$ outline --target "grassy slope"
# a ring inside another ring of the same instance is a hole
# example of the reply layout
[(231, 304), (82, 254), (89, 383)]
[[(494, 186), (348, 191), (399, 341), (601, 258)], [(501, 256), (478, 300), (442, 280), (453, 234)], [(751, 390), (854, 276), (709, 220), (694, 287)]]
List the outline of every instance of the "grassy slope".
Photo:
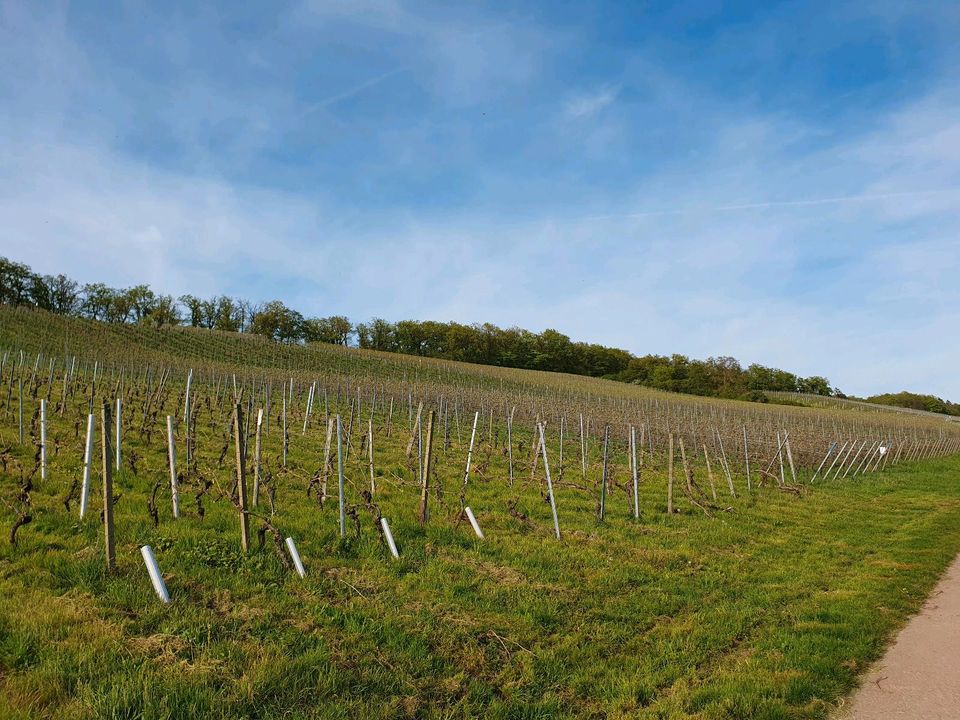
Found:
[[(165, 471), (162, 438), (127, 434), (125, 456), (139, 456), (135, 473), (127, 465), (116, 477), (119, 572), (108, 577), (102, 569), (98, 497), (82, 524), (60, 501), (81, 466), (82, 442), (73, 425), (86, 406), (80, 396), (50, 430), (60, 444), (48, 482), (35, 481), (33, 522), (21, 529), (19, 547), (0, 544), (0, 717), (595, 717), (824, 718), (924, 596), (960, 546), (960, 458), (903, 466), (879, 476), (815, 485), (802, 497), (762, 488), (725, 501), (731, 509), (708, 519), (678, 496), (679, 515), (666, 517), (663, 457), (642, 472), (640, 523), (629, 519), (626, 493), (616, 489), (606, 523), (595, 520), (599, 456), (594, 446), (586, 491), (568, 444), (567, 482), (557, 484), (563, 541), (554, 540), (539, 481), (529, 480), (530, 428), (517, 429), (518, 483), (510, 489), (502, 449), (480, 448), (466, 497), (488, 536), (481, 544), (456, 517), (465, 448), (455, 439), (449, 453), (438, 452), (438, 477), (444, 486), (425, 532), (416, 525), (414, 473), (403, 463), (405, 412), (390, 440), (377, 428), (378, 502), (394, 528), (403, 560), (391, 561), (366, 510), (359, 508), (361, 535), (338, 541), (335, 500), (321, 509), (303, 493), (323, 449), (322, 427), (292, 434), (291, 473), (276, 473), (279, 437), (273, 422), (264, 455), (276, 474), (278, 527), (297, 541), (309, 574), (305, 581), (285, 573), (269, 547), (244, 557), (238, 551), (236, 514), (227, 502), (207, 495), (204, 519), (197, 517), (191, 486), (183, 488), (184, 519), (170, 519), (168, 494), (161, 493), (161, 523), (155, 528), (146, 513), (146, 496)], [(364, 355), (359, 370), (353, 354), (329, 348), (298, 352), (232, 337), (95, 328), (38, 328), (35, 316), (0, 315), (0, 336), (8, 346), (44, 347), (42, 330), (60, 347), (65, 339), (152, 362), (181, 356), (226, 362), (232, 357), (253, 357), (256, 366), (313, 367), (340, 362), (350, 371), (404, 376), (417, 361)], [(8, 529), (19, 464), (32, 468), (32, 449), (17, 446), (15, 427), (0, 406), (0, 448), (10, 448), (0, 479), (0, 526)], [(230, 482), (230, 464), (218, 465), (222, 418), (203, 410), (198, 420), (200, 466), (221, 488)], [(561, 377), (449, 365), (466, 382), (558, 385)], [(164, 608), (153, 596), (137, 547), (154, 545), (174, 601)], [(355, 450), (347, 469), (349, 500), (356, 503), (367, 472)], [(633, 394), (637, 388), (585, 380), (591, 392)], [(628, 464), (621, 448), (612, 459), (614, 480), (625, 483)], [(510, 515), (510, 499), (530, 521)], [(557, 473), (555, 438), (550, 453)]]
[[(303, 477), (279, 478), (277, 525), (296, 538), (310, 574), (305, 581), (284, 573), (269, 548), (244, 558), (237, 551), (236, 515), (226, 502), (208, 499), (205, 519), (199, 519), (185, 490), (185, 519), (173, 523), (164, 500), (161, 525), (154, 529), (144, 509), (147, 490), (163, 472), (162, 446), (131, 439), (126, 449), (141, 456), (136, 476), (127, 468), (117, 476), (118, 574), (103, 573), (98, 522), (66, 514), (59, 500), (79, 461), (71, 425), (65, 421), (53, 428), (65, 441), (49, 480), (34, 491), (35, 521), (21, 530), (20, 547), (0, 546), (0, 698), (16, 717), (551, 717), (822, 717), (882, 648), (885, 638), (914, 610), (960, 545), (959, 460), (953, 459), (898, 469), (869, 479), (816, 486), (803, 498), (764, 488), (730, 503), (733, 510), (708, 519), (680, 501), (681, 515), (664, 517), (664, 473), (645, 470), (640, 524), (627, 518), (627, 497), (619, 489), (610, 500), (611, 516), (601, 526), (594, 517), (595, 497), (567, 484), (557, 491), (564, 541), (551, 538), (548, 510), (527, 470), (513, 491), (506, 487), (503, 456), (482, 451), (467, 496), (489, 538), (481, 544), (453, 520), (463, 449), (439, 457), (445, 493), (425, 533), (415, 525), (412, 473), (401, 465), (382, 467), (378, 500), (393, 525), (404, 559), (392, 562), (362, 509), (362, 536), (343, 543), (337, 539), (335, 502), (321, 509), (303, 497)], [(166, 608), (154, 599), (136, 547), (143, 542), (154, 545), (175, 601)], [(307, 467), (316, 461), (322, 441), (319, 429), (294, 439), (291, 466)], [(378, 451), (385, 457), (401, 457), (400, 431)], [(365, 481), (356, 457), (349, 472), (353, 498)], [(505, 508), (513, 497), (532, 522), (516, 520)], [(0, 447), (15, 446), (15, 428), (3, 425)], [(216, 466), (213, 437), (205, 437), (206, 464)], [(3, 497), (10, 497), (14, 478), (2, 476)], [(626, 458), (617, 457), (615, 474), (623, 482)], [(228, 482), (228, 465), (217, 480)]]

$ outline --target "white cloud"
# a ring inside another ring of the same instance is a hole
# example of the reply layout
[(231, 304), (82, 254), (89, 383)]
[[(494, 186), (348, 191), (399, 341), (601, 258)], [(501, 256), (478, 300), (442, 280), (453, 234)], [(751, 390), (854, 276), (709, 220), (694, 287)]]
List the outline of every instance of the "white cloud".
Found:
[[(47, 271), (124, 286), (145, 281), (164, 292), (229, 293), (263, 301), (277, 296), (308, 314), (434, 318), (558, 329), (574, 337), (644, 352), (680, 352), (698, 357), (723, 354), (810, 374), (825, 374), (847, 392), (863, 393), (910, 388), (960, 399), (960, 380), (952, 368), (960, 354), (960, 210), (954, 190), (960, 186), (960, 98), (947, 86), (877, 119), (873, 129), (859, 137), (832, 141), (797, 119), (741, 109), (701, 95), (660, 70), (637, 62), (629, 71), (647, 79), (650, 103), (678, 117), (700, 117), (708, 130), (695, 146), (678, 148), (655, 166), (627, 153), (615, 167), (637, 165), (619, 188), (602, 181), (606, 165), (577, 179), (584, 191), (571, 202), (546, 193), (520, 210), (497, 211), (497, 198), (512, 194), (524, 199), (533, 174), (518, 178), (478, 158), (474, 168), (484, 188), (494, 189), (483, 208), (348, 208), (321, 190), (271, 190), (230, 180), (215, 170), (265, 142), (258, 134), (283, 134), (285, 111), (298, 109), (282, 91), (265, 97), (225, 94), (198, 81), (185, 91), (208, 102), (170, 108), (170, 121), (180, 139), (193, 137), (203, 125), (247, 113), (254, 119), (213, 159), (195, 142), (191, 171), (170, 169), (125, 153), (114, 142), (114, 127), (98, 126), (76, 133), (69, 98), (101, 83), (62, 28), (54, 24), (34, 81), (66, 61), (71, 71), (46, 90), (7, 74), (0, 89), (18, 99), (0, 119), (0, 252)], [(379, 24), (383, 32), (424, 46), (413, 58), (410, 71), (450, 104), (477, 102), (536, 80), (548, 40), (530, 29), (489, 20), (474, 25), (413, 15), (397, 2), (361, 7), (352, 4), (311, 11), (315, 28), (345, 22)], [(611, 84), (567, 101), (563, 116), (544, 129), (544, 145), (561, 140), (582, 145), (595, 125), (606, 157), (647, 127), (610, 120), (622, 84)], [(395, 156), (382, 162), (411, 175), (453, 153), (472, 159), (469, 139), (440, 147), (427, 121), (413, 137), (384, 133)], [(31, 35), (41, 31), (5, 4), (5, 61), (31, 56)], [(571, 176), (544, 171), (541, 183), (564, 190)], [(334, 99), (379, 76), (372, 75), (327, 96)], [(849, 198), (840, 202), (810, 203), (821, 198)]]
[(574, 120), (584, 120), (595, 116), (613, 103), (617, 97), (619, 89), (612, 87), (604, 87), (587, 93), (582, 93), (568, 99), (564, 111), (567, 117)]

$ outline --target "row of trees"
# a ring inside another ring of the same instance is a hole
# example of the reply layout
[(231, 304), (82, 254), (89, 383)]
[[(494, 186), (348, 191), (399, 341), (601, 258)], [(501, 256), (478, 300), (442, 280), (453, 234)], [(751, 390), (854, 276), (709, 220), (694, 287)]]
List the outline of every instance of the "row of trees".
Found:
[(717, 357), (704, 360), (690, 359), (682, 355), (675, 354), (671, 356), (648, 355), (632, 359), (629, 366), (620, 379), (655, 388), (677, 392), (731, 398), (748, 398), (753, 394), (768, 391), (780, 391), (810, 393), (820, 395), (842, 394), (831, 387), (828, 379), (821, 376), (801, 377), (787, 371), (751, 363), (745, 370), (736, 359), (731, 357)]
[(956, 416), (960, 416), (960, 403), (954, 403), (932, 395), (915, 393), (905, 391), (897, 393), (890, 393), (872, 396), (866, 399), (869, 402), (908, 408)]
[(224, 331), (255, 333), (282, 343), (322, 342), (377, 350), (492, 365), (605, 377), (676, 392), (734, 398), (764, 391), (796, 391), (828, 395), (835, 392), (825, 377), (803, 378), (782, 370), (753, 364), (744, 370), (736, 359), (727, 356), (698, 361), (681, 355), (637, 357), (625, 350), (571, 340), (568, 336), (550, 328), (538, 334), (519, 328), (504, 329), (491, 324), (465, 325), (461, 323), (407, 320), (392, 322), (379, 318), (354, 326), (346, 316), (307, 318), (278, 300), (259, 304), (222, 295), (206, 299), (187, 294), (178, 298), (154, 293), (146, 284), (118, 290), (99, 283), (81, 285), (63, 275), (38, 275), (25, 265), (0, 257), (0, 302), (39, 308), (59, 314), (75, 315), (105, 322), (190, 326)]
[(139, 285), (128, 288), (112, 288), (102, 283), (80, 284), (64, 275), (41, 275), (33, 272), (29, 266), (0, 257), (0, 302), (10, 305), (32, 307), (63, 315), (73, 315), (103, 322), (144, 324), (156, 326), (181, 325), (231, 332), (249, 332), (263, 335), (280, 342), (324, 342), (348, 345), (353, 329), (348, 319), (341, 316), (326, 318), (306, 318), (278, 301), (259, 304), (226, 296), (217, 296), (207, 299), (188, 294), (175, 298), (171, 295), (157, 294), (146, 285)]

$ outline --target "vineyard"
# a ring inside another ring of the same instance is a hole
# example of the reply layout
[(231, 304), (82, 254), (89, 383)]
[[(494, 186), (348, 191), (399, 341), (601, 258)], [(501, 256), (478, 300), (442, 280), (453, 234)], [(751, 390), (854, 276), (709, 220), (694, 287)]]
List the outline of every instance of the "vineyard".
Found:
[(474, 365), (324, 345), (283, 345), (255, 336), (186, 328), (108, 324), (0, 306), (0, 519), (5, 531), (0, 557), (0, 703), (4, 716), (72, 718), (312, 717), (590, 717), (817, 718), (829, 715), (960, 548), (960, 425), (936, 414), (833, 400), (811, 407), (692, 398), (588, 377)]

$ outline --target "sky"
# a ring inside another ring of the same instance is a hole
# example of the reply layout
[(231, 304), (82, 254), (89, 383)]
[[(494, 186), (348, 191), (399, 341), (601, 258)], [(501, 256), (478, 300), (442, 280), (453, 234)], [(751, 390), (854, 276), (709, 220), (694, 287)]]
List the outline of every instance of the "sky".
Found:
[(960, 401), (960, 2), (657, 2), (425, 3), (379, 0), (224, 3), (0, 1), (0, 253), (43, 271), (119, 287), (148, 282), (156, 291), (281, 300), (307, 315), (431, 319), (560, 330), (573, 338), (648, 353), (735, 357), (808, 375), (824, 375), (849, 395), (910, 389)]

